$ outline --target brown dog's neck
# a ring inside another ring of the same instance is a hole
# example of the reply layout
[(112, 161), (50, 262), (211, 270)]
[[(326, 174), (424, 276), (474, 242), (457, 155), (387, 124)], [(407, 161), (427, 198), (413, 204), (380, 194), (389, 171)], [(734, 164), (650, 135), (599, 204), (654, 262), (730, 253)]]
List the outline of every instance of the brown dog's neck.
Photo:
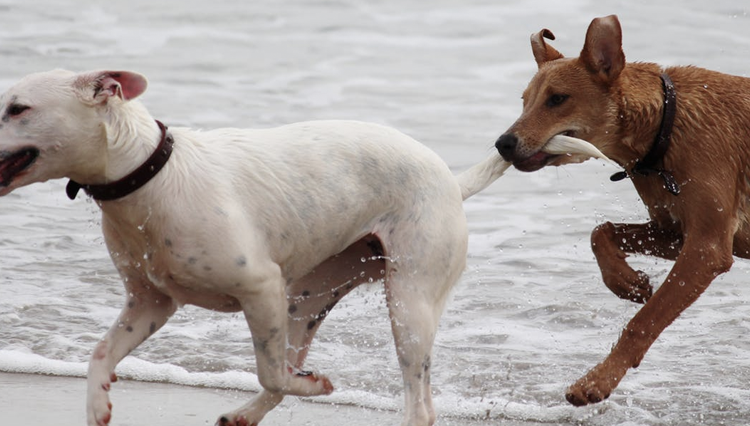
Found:
[(622, 142), (617, 144), (620, 149), (616, 149), (609, 157), (628, 170), (632, 169), (636, 162), (643, 159), (651, 148), (659, 130), (663, 114), (664, 104), (664, 95), (661, 76), (663, 69), (655, 63), (628, 63), (613, 88), (617, 96), (618, 116), (620, 118), (619, 133)]

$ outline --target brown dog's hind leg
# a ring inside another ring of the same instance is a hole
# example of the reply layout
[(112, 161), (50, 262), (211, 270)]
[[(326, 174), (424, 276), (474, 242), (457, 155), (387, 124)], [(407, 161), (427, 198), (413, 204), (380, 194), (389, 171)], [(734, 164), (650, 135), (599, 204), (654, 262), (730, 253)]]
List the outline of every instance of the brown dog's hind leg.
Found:
[(675, 260), (683, 243), (681, 237), (676, 233), (659, 228), (654, 221), (643, 224), (614, 224), (608, 221), (594, 229), (591, 236), (592, 248), (601, 271), (604, 284), (618, 297), (638, 303), (645, 303), (652, 295), (653, 289), (645, 272), (633, 270), (625, 260), (629, 254), (640, 254), (653, 255), (670, 260)]
[(566, 399), (572, 404), (578, 406), (599, 402), (608, 397), (611, 392), (619, 383), (629, 368), (637, 367), (647, 351), (663, 330), (670, 324), (689, 306), (695, 301), (718, 275), (729, 270), (732, 264), (732, 228), (710, 229), (706, 228), (686, 232), (684, 246), (666, 280), (658, 290), (628, 324), (622, 333), (619, 340), (607, 358), (569, 388), (566, 393)]

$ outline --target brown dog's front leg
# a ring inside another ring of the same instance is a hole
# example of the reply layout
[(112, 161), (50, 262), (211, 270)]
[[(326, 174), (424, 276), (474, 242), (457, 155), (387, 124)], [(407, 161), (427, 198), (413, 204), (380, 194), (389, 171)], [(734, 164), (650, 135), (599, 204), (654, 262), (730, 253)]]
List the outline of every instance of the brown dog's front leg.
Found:
[(667, 279), (653, 296), (627, 325), (617, 343), (607, 358), (569, 388), (565, 398), (573, 405), (580, 406), (601, 401), (607, 398), (612, 390), (616, 387), (629, 368), (637, 367), (647, 351), (662, 331), (702, 294), (716, 276), (729, 270), (733, 262), (731, 231), (713, 230), (711, 236), (700, 232), (686, 233), (685, 245)]
[(638, 303), (645, 303), (652, 295), (653, 289), (645, 272), (633, 270), (625, 260), (629, 254), (638, 254), (655, 255), (672, 261), (676, 258), (682, 245), (681, 236), (673, 232), (662, 229), (654, 221), (643, 224), (614, 224), (608, 221), (594, 229), (591, 236), (592, 249), (599, 265), (605, 285), (618, 297)]

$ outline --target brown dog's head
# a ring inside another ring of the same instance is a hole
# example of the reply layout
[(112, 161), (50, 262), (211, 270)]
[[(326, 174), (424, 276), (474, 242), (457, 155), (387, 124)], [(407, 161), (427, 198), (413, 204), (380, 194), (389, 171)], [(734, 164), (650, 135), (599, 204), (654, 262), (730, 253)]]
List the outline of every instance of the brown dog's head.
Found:
[(538, 71), (523, 94), (523, 112), (516, 122), (496, 141), (496, 148), (505, 160), (513, 163), (516, 168), (522, 171), (535, 171), (547, 165), (559, 165), (578, 161), (575, 157), (548, 154), (542, 149), (555, 136), (561, 134), (587, 140), (609, 156), (615, 139), (618, 108), (613, 87), (625, 66), (625, 58), (622, 48), (622, 37), (620, 23), (615, 15), (593, 20), (588, 29), (584, 46), (579, 58), (567, 58), (545, 42), (545, 38), (555, 40), (552, 32), (545, 29), (531, 36), (532, 51), (538, 66)]

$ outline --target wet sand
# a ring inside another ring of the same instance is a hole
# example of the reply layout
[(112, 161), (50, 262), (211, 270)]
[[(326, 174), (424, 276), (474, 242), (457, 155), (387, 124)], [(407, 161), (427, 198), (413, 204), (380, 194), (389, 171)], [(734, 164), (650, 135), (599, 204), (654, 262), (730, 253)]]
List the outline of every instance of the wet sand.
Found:
[[(219, 415), (235, 408), (250, 399), (255, 394), (248, 392), (191, 387), (167, 384), (120, 380), (114, 385), (110, 395), (113, 405), (112, 426), (174, 425), (213, 425)], [(64, 426), (85, 425), (85, 379), (79, 378), (18, 374), (0, 373), (0, 423), (5, 424), (59, 425)], [(289, 396), (282, 404), (265, 417), (262, 426), (287, 425), (303, 425), (307, 426), (328, 425), (367, 426), (374, 425), (399, 425), (402, 419), (400, 412), (375, 410), (352, 406), (310, 402)], [(450, 418), (439, 418), (437, 425), (465, 426), (493, 424), (498, 420), (489, 422)], [(503, 426), (530, 426), (538, 423), (502, 420)]]

